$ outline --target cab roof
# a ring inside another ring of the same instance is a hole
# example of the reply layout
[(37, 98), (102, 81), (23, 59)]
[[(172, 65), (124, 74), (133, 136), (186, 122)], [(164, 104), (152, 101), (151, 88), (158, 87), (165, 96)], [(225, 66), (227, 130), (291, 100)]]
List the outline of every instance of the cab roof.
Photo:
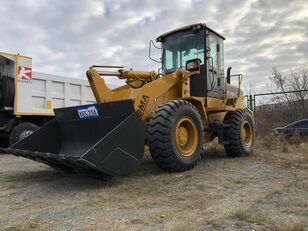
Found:
[(162, 41), (164, 38), (170, 35), (180, 31), (190, 30), (194, 28), (194, 27), (199, 29), (200, 28), (205, 28), (207, 29), (224, 40), (225, 40), (225, 37), (220, 34), (212, 29), (206, 26), (206, 23), (195, 23), (193, 24), (192, 24), (184, 26), (178, 28), (165, 33), (156, 38), (156, 42)]

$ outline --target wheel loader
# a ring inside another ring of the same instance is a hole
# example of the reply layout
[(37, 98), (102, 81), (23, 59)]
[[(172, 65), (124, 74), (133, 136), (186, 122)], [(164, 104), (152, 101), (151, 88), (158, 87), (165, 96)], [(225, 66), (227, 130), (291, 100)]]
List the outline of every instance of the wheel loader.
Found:
[[(55, 109), (55, 118), (25, 139), (4, 150), (9, 153), (45, 163), (57, 169), (81, 172), (89, 174), (102, 174), (125, 176), (136, 170), (141, 163), (145, 152), (149, 151), (156, 164), (162, 169), (169, 172), (180, 172), (192, 169), (200, 161), (204, 145), (217, 137), (218, 142), (223, 145), (228, 156), (233, 157), (249, 156), (253, 150), (255, 134), (254, 129), (254, 121), (252, 113), (244, 104), (244, 98), (241, 86), (243, 76), (239, 74), (231, 75), (231, 67), (224, 74), (224, 37), (210, 28), (204, 23), (198, 23), (176, 29), (159, 36), (155, 42), (160, 43), (161, 55), (161, 67), (158, 72), (152, 71), (141, 71), (126, 69), (122, 66), (114, 66), (94, 65), (90, 67), (86, 74), (97, 102), (96, 104)], [(111, 76), (125, 80), (125, 85), (112, 90), (107, 87), (103, 76)]]

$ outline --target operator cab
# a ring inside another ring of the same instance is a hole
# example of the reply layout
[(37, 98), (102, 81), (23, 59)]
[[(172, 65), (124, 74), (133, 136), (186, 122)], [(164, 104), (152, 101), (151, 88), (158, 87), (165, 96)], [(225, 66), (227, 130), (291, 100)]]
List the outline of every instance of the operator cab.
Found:
[(162, 46), (162, 70), (164, 74), (169, 74), (179, 69), (185, 69), (187, 60), (200, 59), (200, 75), (198, 75), (191, 77), (191, 95), (196, 96), (220, 98), (223, 98), (225, 77), (224, 74), (224, 56), (223, 41), (226, 39), (213, 30), (209, 28), (203, 23), (199, 23), (186, 26), (163, 34), (156, 39), (156, 42), (161, 42)]

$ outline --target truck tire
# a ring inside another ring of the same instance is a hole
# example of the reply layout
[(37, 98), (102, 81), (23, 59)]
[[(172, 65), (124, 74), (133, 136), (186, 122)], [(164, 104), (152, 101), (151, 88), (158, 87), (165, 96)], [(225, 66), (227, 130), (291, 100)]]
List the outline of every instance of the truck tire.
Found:
[(30, 122), (26, 122), (22, 123), (13, 128), (12, 132), (10, 134), (9, 139), (10, 145), (14, 145), (13, 144), (22, 140), (33, 133), (33, 132), (39, 128), (40, 127), (35, 124)]
[(148, 142), (152, 158), (157, 163), (160, 168), (169, 172), (182, 172), (193, 168), (201, 158), (203, 143), (203, 127), (201, 118), (198, 111), (190, 102), (182, 100), (173, 100), (159, 107), (155, 112), (149, 123), (148, 138)]
[(14, 82), (14, 78), (12, 78), (8, 76), (1, 76), (0, 79), (0, 106), (3, 107), (9, 107), (13, 105), (15, 90)]
[(255, 131), (253, 119), (250, 113), (245, 109), (242, 109), (231, 112), (228, 112), (225, 118), (224, 123), (230, 126), (226, 128), (225, 135), (230, 142), (224, 145), (227, 155), (231, 157), (235, 157), (248, 156), (252, 154), (254, 144), (255, 136)]

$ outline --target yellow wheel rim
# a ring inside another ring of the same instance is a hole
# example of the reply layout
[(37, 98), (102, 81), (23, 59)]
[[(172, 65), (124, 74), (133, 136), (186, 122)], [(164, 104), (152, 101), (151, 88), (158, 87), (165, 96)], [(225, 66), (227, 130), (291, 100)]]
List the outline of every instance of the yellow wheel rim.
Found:
[(244, 146), (249, 148), (250, 146), (251, 148), (253, 138), (253, 134), (252, 129), (250, 123), (249, 123), (246, 121), (245, 121), (242, 126), (241, 132), (241, 136), (242, 142)]
[(192, 155), (195, 151), (197, 146), (198, 140), (198, 132), (197, 127), (195, 123), (191, 118), (187, 117), (184, 117), (180, 119), (176, 125), (175, 139), (177, 148), (178, 150), (183, 156), (188, 157)]

